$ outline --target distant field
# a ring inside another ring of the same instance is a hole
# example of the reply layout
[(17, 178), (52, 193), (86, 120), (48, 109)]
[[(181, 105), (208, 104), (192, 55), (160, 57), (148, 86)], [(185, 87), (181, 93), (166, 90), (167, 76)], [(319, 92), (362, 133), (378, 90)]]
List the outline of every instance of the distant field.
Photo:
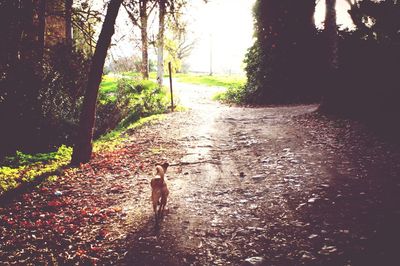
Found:
[[(119, 74), (123, 75), (121, 76), (136, 78), (141, 79), (141, 73), (137, 72), (123, 72)], [(155, 72), (149, 72), (149, 79), (156, 79), (157, 75), (157, 73)]]
[(215, 75), (211, 76), (209, 75), (187, 74), (176, 74), (174, 77), (178, 79), (179, 82), (194, 84), (210, 86), (216, 86), (229, 88), (230, 87), (235, 87), (239, 86), (244, 85), (246, 81), (246, 77), (243, 75)]
[[(231, 75), (222, 75), (216, 74), (212, 76), (204, 74), (186, 73), (177, 73), (173, 74), (173, 78), (178, 80), (180, 82), (194, 84), (199, 85), (212, 86), (227, 87), (225, 88), (233, 87), (237, 87), (245, 84), (246, 80), (246, 76), (237, 74)], [(139, 78), (141, 77), (140, 73), (134, 72), (125, 72), (120, 74), (126, 77)], [(156, 72), (149, 72), (149, 79), (156, 79)], [(103, 79), (102, 87), (104, 86), (104, 90), (106, 90), (108, 85), (107, 79)], [(164, 78), (168, 78), (168, 74), (164, 74)]]

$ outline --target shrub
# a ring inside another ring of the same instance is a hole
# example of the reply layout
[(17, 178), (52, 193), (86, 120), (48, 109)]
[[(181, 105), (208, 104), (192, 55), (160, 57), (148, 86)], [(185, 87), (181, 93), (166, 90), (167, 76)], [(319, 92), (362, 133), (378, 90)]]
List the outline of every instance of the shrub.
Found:
[(239, 104), (244, 102), (246, 93), (244, 85), (239, 85), (237, 86), (231, 86), (224, 92), (219, 93), (214, 96), (213, 99), (216, 100), (228, 103), (232, 103)]
[(164, 89), (160, 89), (156, 83), (146, 80), (119, 79), (115, 90), (109, 90), (100, 92), (96, 118), (95, 138), (114, 129), (119, 123), (119, 127), (124, 127), (137, 120), (142, 117), (165, 112), (167, 109), (168, 100)]

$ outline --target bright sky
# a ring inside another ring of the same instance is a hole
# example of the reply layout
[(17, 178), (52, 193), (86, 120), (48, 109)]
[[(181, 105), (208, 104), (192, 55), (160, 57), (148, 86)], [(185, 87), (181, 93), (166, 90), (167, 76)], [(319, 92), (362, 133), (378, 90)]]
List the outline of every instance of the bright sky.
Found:
[[(253, 42), (253, 25), (252, 8), (254, 4), (255, 0), (212, 0), (207, 4), (198, 3), (189, 9), (190, 16), (194, 22), (191, 25), (198, 40), (189, 60), (191, 67), (191, 71), (210, 72), (210, 51), (212, 54), (212, 68), (214, 73), (221, 72), (230, 73), (240, 73), (243, 69), (243, 60), (246, 52)], [(345, 0), (337, 0), (337, 23), (343, 27), (351, 27), (352, 23), (347, 11), (349, 7)], [(315, 19), (316, 24), (320, 27), (325, 15), (325, 0), (317, 0)]]
[[(190, 5), (186, 11), (186, 19), (189, 21), (188, 28), (190, 38), (197, 40), (195, 47), (187, 61), (190, 66), (190, 71), (210, 73), (210, 60), (212, 57), (212, 71), (215, 73), (239, 73), (243, 71), (243, 60), (248, 48), (253, 44), (253, 21), (252, 10), (255, 0), (209, 0), (206, 5), (203, 0), (189, 1)], [(140, 48), (137, 43), (134, 46), (132, 36), (119, 41), (112, 49), (115, 56), (128, 56), (132, 54), (135, 49), (138, 54)], [(343, 28), (352, 27), (352, 23), (349, 15), (346, 11), (350, 8), (345, 0), (337, 0), (337, 23)], [(124, 11), (121, 10), (117, 24), (120, 28), (113, 40), (120, 40), (120, 36), (133, 31), (133, 27), (127, 22), (128, 18)], [(315, 19), (316, 25), (320, 28), (325, 16), (325, 0), (317, 0)], [(150, 49), (150, 56), (155, 59), (154, 50)]]
[[(348, 13), (349, 8), (350, 8), (349, 4), (344, 0), (337, 0), (336, 4), (337, 16), (337, 23), (340, 27), (341, 28), (350, 28), (350, 30), (354, 26), (349, 14)], [(316, 11), (314, 16), (316, 25), (320, 28), (323, 21), (324, 21), (325, 15), (325, 0), (317, 0)]]
[(212, 53), (212, 66), (213, 72), (237, 73), (241, 71), (243, 58), (248, 48), (252, 45), (253, 25), (252, 8), (255, 0), (213, 0), (206, 4), (200, 3), (190, 9), (190, 17), (194, 20), (191, 26), (195, 35), (197, 40), (196, 47), (193, 51), (189, 59), (192, 71), (210, 72), (210, 53)]

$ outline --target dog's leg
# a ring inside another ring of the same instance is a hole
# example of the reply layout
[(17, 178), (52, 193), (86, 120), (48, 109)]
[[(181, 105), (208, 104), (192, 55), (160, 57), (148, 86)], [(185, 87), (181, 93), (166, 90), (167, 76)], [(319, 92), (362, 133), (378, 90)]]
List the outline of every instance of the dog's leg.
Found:
[(153, 203), (153, 208), (155, 216), (157, 216), (157, 204), (155, 203)]
[(159, 213), (160, 217), (163, 217), (164, 213), (164, 210), (167, 202), (167, 198), (166, 197), (162, 197), (161, 200), (160, 204)]
[(162, 204), (159, 205), (161, 206), (159, 206), (157, 214), (158, 218), (161, 218), (162, 214), (162, 209), (161, 211), (162, 207)]
[(152, 195), (152, 202), (154, 214), (155, 215), (155, 219), (156, 223), (158, 223), (157, 210), (158, 200), (158, 196), (153, 190)]

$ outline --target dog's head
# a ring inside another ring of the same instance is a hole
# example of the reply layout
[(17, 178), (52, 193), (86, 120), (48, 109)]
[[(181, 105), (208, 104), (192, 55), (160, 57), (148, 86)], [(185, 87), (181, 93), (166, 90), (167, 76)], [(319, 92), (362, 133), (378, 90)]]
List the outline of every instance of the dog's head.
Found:
[(169, 168), (169, 163), (167, 162), (163, 162), (165, 163), (158, 163), (157, 162), (156, 167), (159, 166), (161, 166), (164, 172), (165, 173), (166, 173), (168, 166)]
[(169, 163), (167, 162), (162, 163), (164, 164), (160, 164), (164, 170), (165, 173), (168, 167), (169, 167)]

